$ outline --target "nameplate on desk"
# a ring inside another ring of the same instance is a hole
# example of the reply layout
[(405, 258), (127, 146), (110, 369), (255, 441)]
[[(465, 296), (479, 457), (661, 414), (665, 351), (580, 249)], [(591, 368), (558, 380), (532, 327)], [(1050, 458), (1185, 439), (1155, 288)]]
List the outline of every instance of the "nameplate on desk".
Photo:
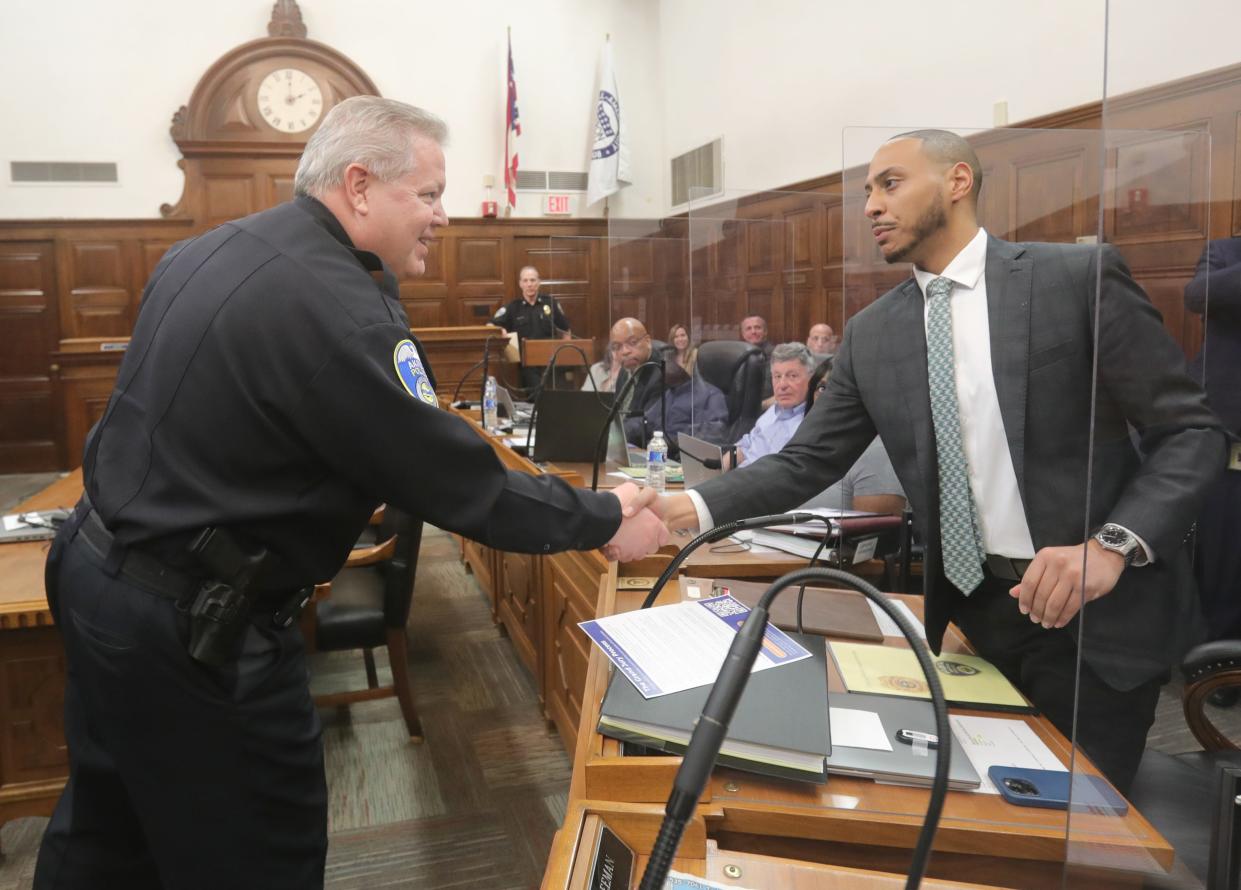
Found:
[(625, 590), (650, 590), (654, 585), (658, 579), (656, 577), (640, 576), (622, 576), (617, 578), (617, 588)]
[(128, 343), (126, 342), (104, 342), (99, 344), (99, 350), (102, 352), (122, 352), (126, 350)]
[(595, 846), (594, 860), (588, 885), (589, 890), (629, 890), (635, 861), (634, 852), (613, 832), (606, 825), (601, 825), (597, 842)]

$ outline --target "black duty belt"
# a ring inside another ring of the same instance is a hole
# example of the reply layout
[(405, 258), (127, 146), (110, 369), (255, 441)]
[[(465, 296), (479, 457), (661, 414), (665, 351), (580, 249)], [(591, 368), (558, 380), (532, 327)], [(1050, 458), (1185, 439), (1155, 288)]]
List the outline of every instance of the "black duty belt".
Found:
[[(118, 566), (118, 574), (148, 591), (169, 599), (181, 601), (191, 598), (205, 579), (169, 567), (159, 560), (133, 548), (126, 548)], [(114, 536), (105, 526), (95, 510), (91, 508), (79, 531), (79, 535), (100, 558), (108, 562), (114, 546)]]
[(1029, 559), (1016, 559), (987, 553), (985, 566), (987, 571), (994, 577), (1002, 580), (1016, 582), (1022, 579), (1031, 562)]

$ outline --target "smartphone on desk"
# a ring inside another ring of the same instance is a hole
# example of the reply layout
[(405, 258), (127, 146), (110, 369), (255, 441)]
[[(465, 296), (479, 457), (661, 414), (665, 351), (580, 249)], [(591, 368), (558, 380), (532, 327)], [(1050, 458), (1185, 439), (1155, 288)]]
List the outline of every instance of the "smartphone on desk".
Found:
[(1128, 802), (1102, 777), (1064, 771), (1023, 768), (994, 765), (988, 769), (988, 775), (1006, 801), (1015, 805), (1061, 809), (1067, 809), (1071, 803), (1074, 811), (1100, 813), (1112, 815), (1124, 815), (1128, 809)]

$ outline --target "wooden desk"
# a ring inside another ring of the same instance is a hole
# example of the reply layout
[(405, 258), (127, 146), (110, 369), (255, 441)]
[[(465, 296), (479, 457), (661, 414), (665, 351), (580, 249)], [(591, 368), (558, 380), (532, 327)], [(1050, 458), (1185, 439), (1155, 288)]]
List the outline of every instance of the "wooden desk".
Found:
[[(590, 641), (577, 625), (596, 616), (602, 588), (609, 575), (609, 563), (600, 552), (568, 552), (546, 556), (495, 551), (476, 542), (460, 538), (462, 556), (490, 600), (494, 619), (509, 636), (519, 657), (535, 679), (545, 716), (556, 727), (568, 751), (575, 751), (591, 647)], [(685, 573), (706, 577), (774, 578), (805, 564), (803, 559), (785, 553), (718, 553), (702, 547), (682, 566)], [(503, 437), (490, 434), (481, 428), (478, 411), (446, 408), (469, 420), (473, 429), (493, 446), (501, 462), (508, 468), (533, 474), (555, 474), (575, 486), (589, 486), (592, 467), (590, 463), (563, 463), (540, 466), (503, 444)], [(671, 546), (659, 555), (621, 566), (621, 576), (651, 579), (665, 568), (677, 548)], [(610, 463), (600, 472), (600, 489), (611, 489), (623, 481), (607, 474), (616, 467)]]
[[(727, 849), (708, 837), (703, 820), (697, 817), (686, 829), (672, 869), (725, 884), (756, 888), (786, 888), (810, 890), (898, 890), (906, 884), (903, 876), (870, 870), (814, 863)], [(571, 804), (561, 829), (556, 834), (542, 885), (543, 890), (582, 890), (587, 887), (600, 824), (605, 824), (638, 855), (632, 885), (636, 886), (647, 863), (663, 815), (662, 808), (651, 805), (580, 801)], [(927, 878), (921, 885), (928, 890), (965, 890), (984, 886)]]
[[(50, 815), (67, 778), (68, 760), (63, 728), (65, 665), (62, 645), (50, 613), (44, 592), (43, 571), (50, 540), (0, 544), (0, 824), (21, 816)], [(81, 470), (77, 470), (14, 507), (14, 512), (73, 506), (82, 494)]]
[[(719, 767), (708, 784), (699, 807), (710, 837), (731, 848), (903, 873), (921, 825), (928, 795), (925, 789), (875, 783), (867, 779), (831, 775), (826, 785), (783, 781)], [(1057, 886), (1068, 857), (1081, 869), (1109, 867), (1137, 874), (1162, 874), (1172, 865), (1173, 849), (1134, 808), (1123, 817), (1073, 813), (1071, 851), (1067, 815), (1062, 811), (1015, 807), (996, 795), (949, 791), (936, 838), (930, 873), (939, 877), (1018, 887)], [(658, 804), (667, 798), (680, 757), (621, 757), (620, 744), (597, 733), (599, 707), (609, 679), (609, 662), (597, 648), (590, 652), (569, 802), (606, 800)], [(599, 595), (598, 616), (637, 608), (644, 594), (619, 588), (611, 569)], [(1013, 715), (1025, 720), (1067, 767), (1072, 746), (1044, 717), (1033, 715)], [(1138, 886), (1141, 878), (1091, 873), (1090, 887)], [(947, 652), (969, 649), (956, 631), (944, 644)], [(681, 594), (669, 585), (659, 602), (675, 602)], [(1076, 769), (1098, 774), (1079, 752)], [(921, 598), (907, 595), (905, 602), (920, 616)], [(839, 676), (829, 676), (829, 690), (844, 692)], [(903, 640), (890, 639), (888, 644), (905, 645)], [(953, 713), (987, 713), (953, 709)]]

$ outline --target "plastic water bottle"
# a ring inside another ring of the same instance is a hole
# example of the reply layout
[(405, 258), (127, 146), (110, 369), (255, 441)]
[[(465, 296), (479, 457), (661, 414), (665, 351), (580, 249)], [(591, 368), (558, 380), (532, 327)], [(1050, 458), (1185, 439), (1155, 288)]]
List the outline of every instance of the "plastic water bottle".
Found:
[(647, 467), (647, 485), (656, 491), (661, 493), (665, 492), (666, 482), (665, 476), (668, 451), (668, 446), (662, 431), (656, 431), (648, 444)]
[(482, 410), (483, 427), (489, 432), (496, 432), (498, 427), (497, 410), (497, 384), (494, 376), (489, 375), (485, 380)]

